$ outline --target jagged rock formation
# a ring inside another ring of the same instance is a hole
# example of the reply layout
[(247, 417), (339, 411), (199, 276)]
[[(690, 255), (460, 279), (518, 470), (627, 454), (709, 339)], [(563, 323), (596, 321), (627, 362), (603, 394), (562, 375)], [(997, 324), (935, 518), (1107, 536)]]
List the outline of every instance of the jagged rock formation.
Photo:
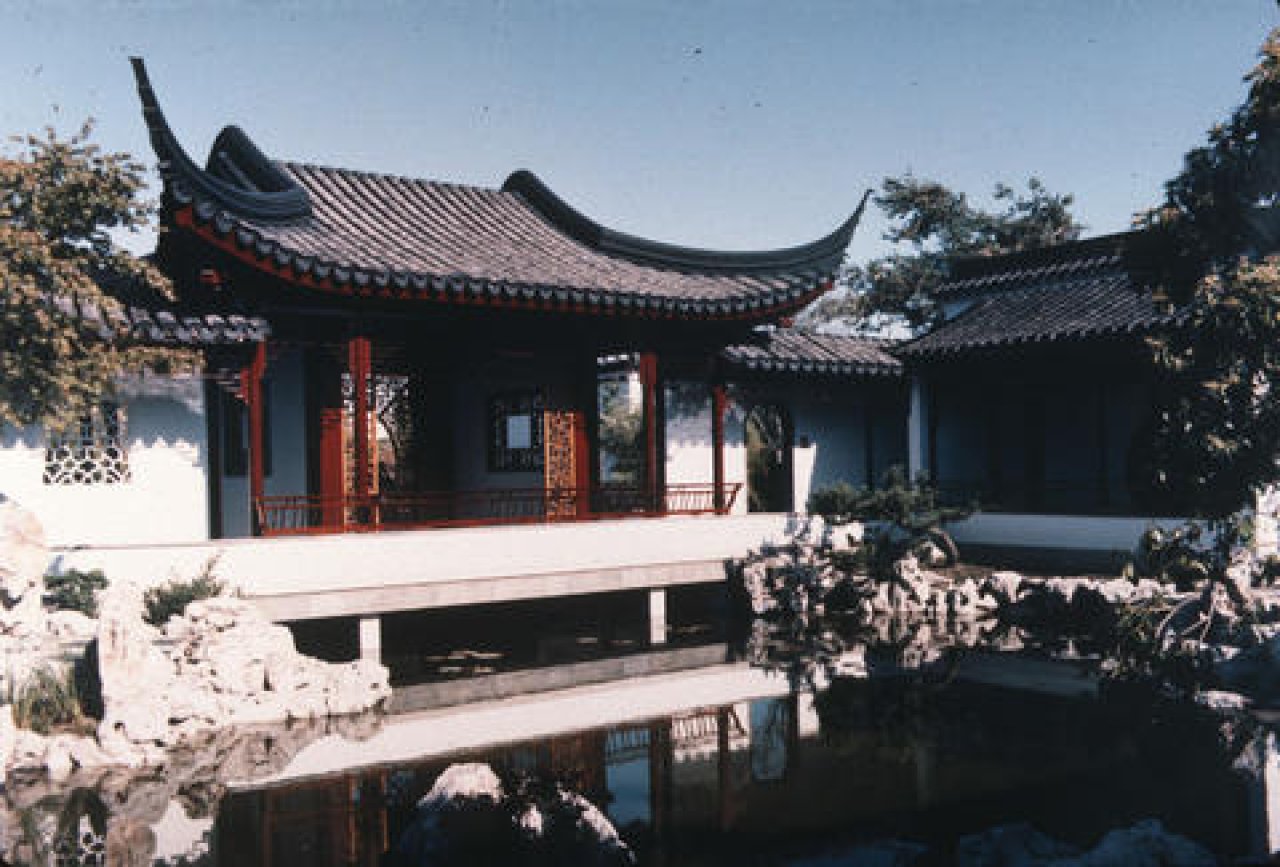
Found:
[(248, 601), (227, 596), (192, 602), (183, 615), (172, 618), (161, 631), (143, 622), (141, 593), (124, 584), (108, 587), (101, 605), (97, 652), (102, 685), (103, 717), (97, 733), (102, 746), (116, 755), (129, 756), (138, 748), (171, 747), (194, 733), (232, 726), (357, 713), (377, 706), (391, 696), (386, 666), (367, 660), (341, 664), (327, 663), (298, 654), (288, 628), (270, 622)]
[(65, 671), (72, 662), (66, 656), (68, 649), (90, 647), (80, 669), (96, 675), (99, 694), (80, 698), (101, 701), (97, 739), (67, 732), (46, 736), (16, 727), (12, 704), (0, 705), (0, 771), (43, 770), (54, 780), (68, 779), (76, 769), (111, 764), (133, 766), (163, 762), (167, 750), (205, 732), (262, 723), (355, 714), (380, 706), (391, 694), (388, 669), (370, 660), (334, 665), (298, 654), (288, 628), (267, 621), (250, 601), (226, 596), (194, 602), (160, 630), (143, 622), (142, 588), (117, 580), (100, 594), (100, 615), (97, 621), (73, 611), (44, 612), (42, 595), (48, 554), (38, 520), (11, 500), (0, 497), (0, 694), (14, 696), (29, 675), (45, 666)]
[(0, 634), (6, 637), (43, 634), (44, 612), (42, 604), (43, 578), (48, 561), (48, 553), (42, 528), (36, 517), (13, 500), (0, 493)]

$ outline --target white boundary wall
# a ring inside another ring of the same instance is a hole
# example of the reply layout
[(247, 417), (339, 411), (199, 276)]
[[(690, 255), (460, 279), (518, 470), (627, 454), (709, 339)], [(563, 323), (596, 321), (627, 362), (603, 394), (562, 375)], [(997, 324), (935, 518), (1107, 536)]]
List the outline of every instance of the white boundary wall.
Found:
[(1185, 523), (1183, 518), (1109, 517), (1036, 514), (1025, 513), (979, 513), (947, 527), (962, 550), (965, 544), (1001, 546), (1006, 547), (1090, 551), (1134, 551), (1145, 529), (1153, 525), (1171, 527)]
[(207, 444), (203, 383), (196, 376), (158, 377), (145, 376), (122, 381), (115, 399), (125, 408), (129, 482), (97, 485), (46, 485), (44, 481), (46, 434), (42, 429), (4, 430), (0, 437), (0, 491), (34, 513), (42, 523), (49, 544), (57, 546), (191, 542), (208, 539)]

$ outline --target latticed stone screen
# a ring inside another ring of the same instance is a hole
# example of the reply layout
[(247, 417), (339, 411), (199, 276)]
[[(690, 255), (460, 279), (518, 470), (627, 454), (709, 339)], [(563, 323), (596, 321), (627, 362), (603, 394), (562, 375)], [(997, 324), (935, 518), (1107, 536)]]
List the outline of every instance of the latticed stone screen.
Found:
[(119, 484), (131, 480), (125, 438), (125, 416), (123, 408), (113, 403), (105, 402), (95, 408), (70, 431), (51, 434), (46, 450), (43, 482), (50, 485), (80, 485)]

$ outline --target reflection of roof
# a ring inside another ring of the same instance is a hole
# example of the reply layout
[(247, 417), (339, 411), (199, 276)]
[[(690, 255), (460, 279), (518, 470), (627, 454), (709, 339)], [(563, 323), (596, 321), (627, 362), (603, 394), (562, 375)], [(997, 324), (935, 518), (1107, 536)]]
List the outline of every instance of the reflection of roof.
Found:
[(732, 366), (758, 372), (868, 376), (893, 376), (901, 373), (902, 363), (888, 352), (889, 342), (870, 338), (827, 335), (788, 329), (779, 329), (754, 333), (752, 341), (728, 347), (722, 353), (722, 357)]
[(923, 336), (894, 350), (905, 357), (933, 357), (999, 347), (1142, 334), (1176, 321), (1174, 316), (1161, 310), (1145, 287), (1134, 276), (1124, 250), (1127, 234), (1070, 243), (1032, 252), (957, 263), (952, 280), (938, 290), (944, 300), (969, 299), (969, 307)]
[(228, 126), (216, 139), (206, 169), (199, 168), (186, 155), (167, 125), (139, 59), (133, 63), (145, 117), (165, 182), (167, 219), (211, 244), (288, 283), (311, 289), (384, 298), (555, 310), (576, 310), (655, 318), (687, 317), (762, 320), (794, 311), (829, 287), (861, 215), (862, 207), (828, 236), (805, 245), (776, 251), (726, 252), (691, 249), (642, 239), (608, 229), (572, 209), (529, 172), (516, 172), (497, 190), (268, 160), (238, 128)]

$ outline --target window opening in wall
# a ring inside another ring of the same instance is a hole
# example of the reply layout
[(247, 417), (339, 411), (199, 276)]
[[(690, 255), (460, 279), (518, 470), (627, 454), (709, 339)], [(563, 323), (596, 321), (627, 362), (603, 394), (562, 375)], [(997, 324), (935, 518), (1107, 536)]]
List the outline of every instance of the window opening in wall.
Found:
[(597, 381), (598, 445), (601, 481), (607, 484), (639, 485), (644, 479), (644, 435), (642, 390), (639, 379), (637, 357), (633, 354), (601, 357), (597, 364)]
[(410, 445), (414, 438), (412, 404), (410, 398), (410, 377), (403, 375), (376, 373), (372, 378), (371, 391), (375, 423), (373, 440), (376, 444), (378, 491), (408, 490), (411, 486), (412, 472), (410, 456)]
[(48, 485), (84, 485), (121, 484), (131, 480), (126, 443), (126, 429), (124, 408), (114, 403), (104, 401), (95, 407), (70, 430), (51, 434), (46, 449), (43, 482)]
[(490, 398), (489, 406), (489, 430), (488, 471), (493, 472), (528, 472), (541, 470), (543, 465), (542, 397), (537, 391), (504, 392)]
[(792, 444), (794, 436), (791, 418), (786, 408), (776, 404), (762, 404), (752, 408), (746, 417), (745, 434), (747, 457), (748, 497), (749, 512), (790, 512), (793, 507), (793, 463)]

